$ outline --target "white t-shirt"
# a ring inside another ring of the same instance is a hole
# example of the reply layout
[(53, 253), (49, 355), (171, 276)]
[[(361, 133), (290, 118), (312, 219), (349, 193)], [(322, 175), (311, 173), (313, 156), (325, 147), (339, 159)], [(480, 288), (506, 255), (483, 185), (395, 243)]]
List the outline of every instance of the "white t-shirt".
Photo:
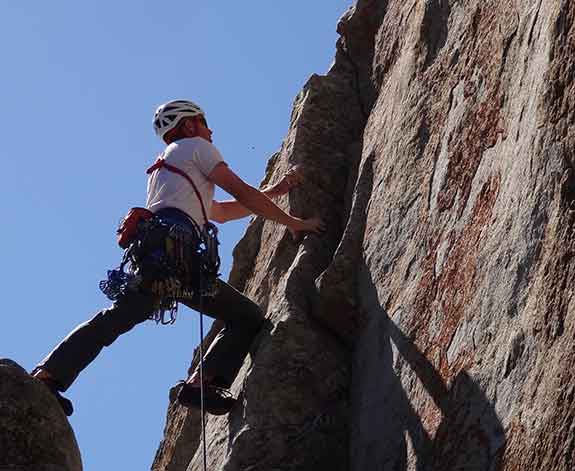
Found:
[[(180, 139), (168, 145), (161, 156), (167, 164), (173, 165), (186, 173), (194, 182), (201, 196), (208, 218), (210, 213), (214, 192), (214, 184), (206, 178), (217, 165), (225, 160), (211, 142), (199, 137)], [(191, 217), (199, 224), (203, 226), (205, 222), (200, 203), (192, 186), (184, 177), (165, 168), (153, 171), (148, 179), (146, 208), (153, 212), (168, 207), (174, 207), (183, 211)]]

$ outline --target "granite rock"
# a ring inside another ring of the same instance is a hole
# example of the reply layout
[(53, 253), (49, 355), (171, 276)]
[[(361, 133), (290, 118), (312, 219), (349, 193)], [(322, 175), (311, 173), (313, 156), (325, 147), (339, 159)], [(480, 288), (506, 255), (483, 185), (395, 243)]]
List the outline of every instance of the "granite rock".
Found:
[[(575, 466), (575, 316), (572, 285), (575, 275), (575, 4), (570, 0), (410, 0), (360, 0), (339, 21), (336, 61), (325, 76), (313, 75), (295, 100), (290, 128), (280, 150), (269, 162), (264, 182), (274, 182), (292, 165), (303, 164), (307, 183), (279, 201), (283, 208), (299, 216), (321, 215), (330, 227), (322, 237), (308, 236), (296, 245), (282, 226), (255, 217), (237, 247), (230, 282), (261, 305), (269, 320), (233, 388), (241, 403), (228, 417), (208, 418), (207, 439), (209, 469), (230, 471), (281, 470), (520, 470), (571, 471)], [(169, 455), (155, 470), (193, 471), (202, 469), (198, 427), (185, 447), (189, 460), (171, 468)]]
[(82, 471), (81, 457), (73, 431), (55, 397), (40, 381), (33, 378), (18, 364), (8, 359), (0, 359), (0, 471)]

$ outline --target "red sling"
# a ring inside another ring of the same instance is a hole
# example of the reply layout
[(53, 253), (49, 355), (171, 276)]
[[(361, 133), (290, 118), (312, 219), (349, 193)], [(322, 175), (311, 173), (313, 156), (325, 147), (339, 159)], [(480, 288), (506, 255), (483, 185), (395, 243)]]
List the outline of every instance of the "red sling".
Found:
[[(124, 249), (130, 246), (137, 234), (138, 226), (141, 221), (145, 221), (153, 217), (154, 213), (145, 208), (137, 207), (133, 207), (128, 213), (121, 223), (117, 231), (117, 240), (120, 247)], [(162, 168), (178, 174), (183, 177), (191, 184), (200, 203), (206, 226), (209, 224), (206, 211), (200, 194), (196, 186), (190, 176), (180, 169), (172, 165), (168, 164), (161, 157), (145, 172), (149, 175), (154, 171)]]
[(179, 168), (165, 162), (160, 156), (156, 161), (151, 167), (147, 169), (146, 173), (149, 175), (157, 169), (164, 168), (185, 178), (192, 186), (200, 202), (203, 215), (205, 220), (205, 224), (208, 225), (208, 219), (202, 199), (200, 194), (196, 186), (190, 176), (180, 169)]

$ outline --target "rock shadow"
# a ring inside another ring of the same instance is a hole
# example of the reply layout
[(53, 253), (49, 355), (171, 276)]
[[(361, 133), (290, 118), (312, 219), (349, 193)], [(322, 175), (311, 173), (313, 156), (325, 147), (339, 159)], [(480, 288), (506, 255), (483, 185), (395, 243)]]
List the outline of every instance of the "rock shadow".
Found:
[[(351, 454), (352, 470), (402, 471), (406, 470), (429, 471), (441, 470), (492, 471), (499, 469), (506, 445), (505, 431), (492, 403), (476, 380), (466, 371), (462, 371), (447, 385), (435, 367), (394, 320), (401, 317), (401, 312), (395, 312), (391, 319), (379, 301), (376, 287), (365, 265), (360, 268), (359, 289), (360, 301), (367, 313), (369, 321), (355, 352), (352, 394), (352, 421)], [(435, 417), (420, 417), (403, 385), (408, 385), (419, 401), (419, 408), (432, 412)], [(433, 401), (436, 407), (421, 407), (426, 395)], [(417, 392), (422, 387), (426, 393)]]

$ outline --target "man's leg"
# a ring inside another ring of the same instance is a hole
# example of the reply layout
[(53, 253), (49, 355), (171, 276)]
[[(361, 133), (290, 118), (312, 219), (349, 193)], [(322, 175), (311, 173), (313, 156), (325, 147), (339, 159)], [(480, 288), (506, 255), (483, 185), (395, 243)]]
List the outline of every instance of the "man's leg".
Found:
[[(225, 326), (217, 335), (204, 356), (204, 373), (206, 380), (217, 378), (217, 385), (228, 389), (235, 379), (248, 353), (253, 341), (263, 324), (264, 316), (259, 306), (241, 293), (223, 281), (218, 280), (218, 294), (214, 297), (204, 297), (201, 308), (203, 313), (213, 318), (225, 321)], [(199, 311), (200, 305), (199, 298), (182, 302), (192, 309)]]
[(118, 336), (130, 330), (136, 325), (146, 320), (157, 307), (157, 299), (151, 296), (137, 293), (130, 293), (114, 303), (112, 307), (99, 312), (90, 320), (80, 325), (75, 329), (35, 368), (33, 373), (40, 379), (51, 379), (55, 384), (58, 390), (65, 391), (74, 381), (82, 370), (92, 362), (103, 348), (112, 344)]

